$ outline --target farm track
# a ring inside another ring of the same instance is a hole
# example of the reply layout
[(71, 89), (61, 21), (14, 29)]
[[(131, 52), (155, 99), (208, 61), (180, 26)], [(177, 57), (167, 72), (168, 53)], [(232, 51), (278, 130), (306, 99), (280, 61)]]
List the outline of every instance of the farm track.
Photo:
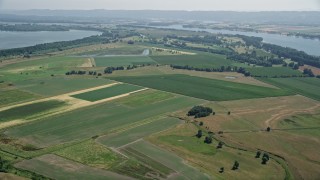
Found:
[(320, 104), (318, 104), (314, 106), (306, 109), (300, 110), (283, 110), (276, 114), (275, 114), (270, 118), (265, 121), (265, 125), (268, 126), (274, 125), (277, 121), (286, 117), (291, 116), (295, 114), (302, 113), (312, 113), (316, 111), (320, 106)]
[(63, 107), (52, 112), (47, 113), (44, 115), (27, 121), (21, 120), (15, 120), (3, 123), (0, 123), (0, 129), (2, 129), (17, 125), (20, 125), (29, 122), (41, 119), (45, 117), (47, 117), (60, 114), (71, 111), (81, 108), (98, 104), (110, 101), (124, 97), (128, 96), (132, 94), (140, 92), (149, 89), (147, 88), (142, 89), (135, 91), (134, 91), (116, 96), (92, 102), (71, 97), (73, 95), (79, 94), (87, 92), (101, 89), (109, 87), (120, 84), (123, 84), (118, 82), (114, 83), (96, 87), (82, 90), (64, 94), (52, 97), (36, 100), (24, 103), (11, 106), (2, 108), (0, 108), (0, 111), (2, 111), (21, 106), (28, 105), (36, 103), (54, 100), (64, 101), (68, 103), (68, 105)]

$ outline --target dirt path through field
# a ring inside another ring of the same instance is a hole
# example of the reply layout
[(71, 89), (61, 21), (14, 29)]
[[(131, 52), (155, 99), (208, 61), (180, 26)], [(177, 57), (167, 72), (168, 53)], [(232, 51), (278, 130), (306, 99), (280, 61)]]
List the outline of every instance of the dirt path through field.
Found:
[(320, 104), (318, 104), (314, 106), (306, 109), (296, 110), (283, 110), (276, 114), (272, 115), (273, 116), (265, 121), (266, 126), (276, 125), (274, 124), (279, 120), (289, 116), (291, 116), (295, 114), (302, 113), (314, 113), (317, 109), (318, 108), (320, 107)]
[(128, 96), (132, 94), (140, 92), (149, 89), (147, 88), (142, 89), (135, 91), (134, 91), (116, 96), (92, 102), (72, 97), (70, 96), (83, 93), (96, 90), (113, 86), (119, 84), (123, 84), (118, 82), (114, 83), (96, 87), (78, 91), (73, 92), (60, 95), (56, 96), (28, 102), (11, 106), (2, 108), (0, 108), (0, 111), (3, 111), (12, 108), (36, 103), (41, 102), (53, 100), (58, 100), (66, 102), (68, 105), (61, 108), (55, 109), (55, 110), (40, 117), (30, 120), (26, 121), (22, 120), (15, 120), (7, 122), (1, 123), (0, 124), (0, 129), (1, 129), (21, 124), (47, 117), (63, 113), (81, 108), (98, 104), (110, 101), (124, 97)]

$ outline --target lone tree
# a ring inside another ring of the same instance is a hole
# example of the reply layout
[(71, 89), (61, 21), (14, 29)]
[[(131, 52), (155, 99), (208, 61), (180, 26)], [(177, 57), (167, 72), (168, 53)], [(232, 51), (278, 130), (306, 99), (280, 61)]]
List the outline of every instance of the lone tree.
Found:
[(203, 134), (202, 135), (202, 130), (198, 130), (198, 134), (197, 132), (196, 137), (201, 138)]
[(212, 142), (212, 137), (210, 136), (206, 136), (204, 142), (208, 144), (211, 144)]
[(221, 167), (219, 171), (221, 173), (225, 172), (224, 171), (224, 167)]
[(232, 112), (228, 111), (228, 115), (232, 114), (230, 113)]
[(199, 124), (199, 126), (203, 126), (205, 124), (201, 121)]
[(262, 161), (261, 163), (265, 165), (266, 163), (267, 165), (268, 159), (269, 158), (264, 157), (263, 156)]
[(222, 148), (224, 144), (224, 143), (220, 141), (217, 146), (218, 149)]
[(264, 153), (262, 159), (262, 164), (266, 164), (268, 162), (270, 158), (268, 153)]
[(237, 170), (239, 167), (239, 162), (237, 161), (235, 161), (233, 166), (232, 169), (233, 170)]
[(268, 126), (266, 130), (268, 131), (266, 132), (268, 132), (272, 131), (271, 130), (270, 126), (269, 128)]
[(257, 151), (255, 158), (260, 158), (261, 154), (261, 152), (259, 151)]

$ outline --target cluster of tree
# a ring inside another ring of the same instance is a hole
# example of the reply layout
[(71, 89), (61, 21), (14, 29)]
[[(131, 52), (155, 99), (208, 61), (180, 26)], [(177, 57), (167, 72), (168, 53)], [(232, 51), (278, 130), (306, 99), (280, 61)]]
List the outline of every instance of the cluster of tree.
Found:
[(264, 38), (259, 37), (249, 36), (242, 35), (236, 34), (238, 35), (232, 35), (232, 36), (240, 38), (245, 42), (246, 46), (250, 46), (257, 47), (257, 48), (261, 47), (263, 39)]
[(5, 24), (1, 25), (0, 23), (0, 30), (3, 31), (26, 31), (24, 32), (31, 31), (69, 31), (70, 29), (68, 27), (59, 25), (48, 25), (30, 24), (19, 24), (9, 25)]
[(240, 165), (238, 161), (235, 161), (233, 166), (232, 169), (233, 170), (235, 170), (239, 169), (239, 165)]
[(91, 75), (96, 76), (97, 74), (97, 72), (95, 71), (90, 71), (88, 72), (90, 76)]
[(237, 52), (227, 54), (227, 59), (231, 59), (235, 61), (237, 61), (243, 63), (255, 64), (261, 66), (268, 67), (272, 67), (272, 65), (277, 65), (282, 64), (284, 63), (283, 59), (275, 57), (271, 57), (265, 56), (266, 57), (261, 56), (257, 56), (256, 52), (254, 51), (251, 53), (245, 53), (241, 54), (235, 53)]
[(315, 77), (315, 76), (311, 69), (309, 69), (305, 68), (303, 72), (303, 74), (304, 74), (310, 77)]
[(0, 50), (0, 57), (21, 56), (35, 54), (39, 52), (44, 52), (59, 51), (75, 47), (79, 47), (79, 46), (92, 44), (99, 43), (107, 43), (111, 42), (112, 39), (99, 35), (95, 36), (92, 36), (81, 39), (70, 41), (65, 41), (50, 43), (41, 44), (27, 47), (10, 49), (4, 50)]
[(205, 137), (204, 143), (209, 144), (211, 144), (213, 140), (212, 134), (213, 135), (212, 133), (208, 133), (208, 136)]
[(217, 146), (217, 149), (221, 149), (223, 147), (224, 143), (220, 141)]
[(130, 45), (133, 45), (134, 43), (134, 41), (133, 40), (129, 40), (127, 43)]
[(194, 116), (195, 118), (199, 118), (209, 116), (212, 112), (213, 114), (213, 112), (212, 108), (208, 107), (199, 106), (195, 106), (190, 110), (189, 110), (187, 115), (190, 116)]
[[(245, 75), (246, 77), (251, 76), (251, 74), (248, 70), (247, 72), (246, 69), (242, 67), (240, 67), (237, 71), (237, 72)], [(227, 112), (229, 113), (231, 112)], [(231, 114), (229, 114), (229, 115), (230, 115)]]
[(109, 67), (105, 68), (104, 73), (107, 74), (112, 74), (114, 70), (115, 71), (120, 70), (124, 70), (126, 69), (122, 66), (118, 66), (120, 67)]
[(238, 71), (238, 67), (234, 66), (222, 66), (219, 68), (200, 68), (187, 65), (172, 65), (171, 63), (170, 67), (174, 69), (182, 69), (198, 71), (215, 72), (236, 72)]
[(202, 131), (203, 130), (198, 130), (197, 135), (196, 133), (196, 137), (201, 138), (203, 134)]
[(274, 54), (278, 55), (280, 57), (288, 58), (292, 60), (301, 64), (305, 64), (313, 66), (320, 68), (320, 58), (319, 56), (315, 56), (309, 55), (302, 51), (298, 51), (298, 50), (286, 47), (284, 47), (276, 45), (264, 43), (262, 47), (264, 49), (273, 53)]
[[(262, 157), (262, 162), (260, 163), (264, 164), (268, 164), (267, 163), (270, 159), (270, 157), (268, 153), (264, 153)], [(257, 151), (255, 158), (260, 158), (262, 153), (260, 152), (262, 151)]]
[(292, 62), (288, 64), (285, 62), (284, 62), (283, 66), (286, 67), (290, 67), (295, 70), (299, 69), (299, 66), (303, 66), (303, 64), (297, 63)]
[(82, 70), (77, 71), (73, 70), (72, 71), (66, 72), (65, 75), (85, 75), (86, 73), (86, 71), (80, 71)]
[(186, 36), (188, 37), (182, 36), (178, 36), (170, 35), (172, 36), (167, 36), (168, 38), (172, 38), (177, 39), (182, 41), (186, 41), (199, 44), (206, 44), (210, 45), (214, 44), (217, 45), (221, 45), (222, 43), (219, 37), (214, 35), (208, 35), (201, 37), (203, 36)]
[(6, 173), (9, 168), (10, 164), (9, 166), (9, 162), (3, 159), (2, 158), (0, 155), (0, 172), (5, 172)]

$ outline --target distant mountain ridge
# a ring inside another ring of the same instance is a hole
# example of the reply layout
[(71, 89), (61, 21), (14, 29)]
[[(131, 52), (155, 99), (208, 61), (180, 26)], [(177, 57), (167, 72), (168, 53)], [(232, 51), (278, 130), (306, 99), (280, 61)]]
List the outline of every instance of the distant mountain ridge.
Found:
[(0, 20), (3, 21), (6, 19), (10, 20), (45, 20), (43, 19), (52, 20), (76, 20), (90, 21), (92, 20), (101, 22), (105, 21), (105, 18), (110, 19), (157, 19), (180, 20), (192, 20), (207, 21), (230, 22), (263, 23), (298, 25), (320, 25), (320, 11), (274, 11), (252, 12), (217, 11), (168, 11), (146, 10), (20, 10), (22, 11), (14, 10), (1, 10), (0, 15)]

